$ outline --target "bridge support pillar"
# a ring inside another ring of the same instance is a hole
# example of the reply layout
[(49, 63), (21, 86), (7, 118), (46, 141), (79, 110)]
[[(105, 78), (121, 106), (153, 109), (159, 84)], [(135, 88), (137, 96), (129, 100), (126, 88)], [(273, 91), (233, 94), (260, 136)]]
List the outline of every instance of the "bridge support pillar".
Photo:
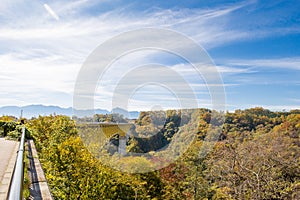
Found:
[(126, 155), (126, 136), (119, 136), (119, 140), (118, 153), (123, 156)]

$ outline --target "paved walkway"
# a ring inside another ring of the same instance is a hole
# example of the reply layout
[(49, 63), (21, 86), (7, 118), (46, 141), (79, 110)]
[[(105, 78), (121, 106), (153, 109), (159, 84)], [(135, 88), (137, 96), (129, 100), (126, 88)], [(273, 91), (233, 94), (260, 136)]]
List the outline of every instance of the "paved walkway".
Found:
[(6, 196), (9, 185), (13, 170), (17, 154), (18, 147), (20, 143), (16, 141), (6, 140), (4, 138), (0, 138), (0, 198), (1, 200), (3, 196)]

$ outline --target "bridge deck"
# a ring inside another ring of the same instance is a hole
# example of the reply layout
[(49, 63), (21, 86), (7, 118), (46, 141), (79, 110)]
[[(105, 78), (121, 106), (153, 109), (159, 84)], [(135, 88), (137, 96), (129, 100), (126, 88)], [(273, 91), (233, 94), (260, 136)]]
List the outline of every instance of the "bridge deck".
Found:
[(81, 129), (85, 127), (92, 128), (100, 128), (99, 132), (100, 131), (105, 134), (106, 137), (110, 137), (115, 134), (119, 134), (119, 135), (124, 137), (128, 132), (133, 125), (134, 124), (126, 123), (80, 123), (82, 124), (77, 124), (78, 128), (82, 128)]

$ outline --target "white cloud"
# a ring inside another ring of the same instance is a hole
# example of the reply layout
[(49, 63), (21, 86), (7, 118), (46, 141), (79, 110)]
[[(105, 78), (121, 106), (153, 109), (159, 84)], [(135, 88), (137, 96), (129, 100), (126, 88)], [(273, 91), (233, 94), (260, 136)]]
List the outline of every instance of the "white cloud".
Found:
[[(78, 70), (80, 66), (76, 63), (68, 63), (68, 64), (59, 62), (55, 56), (50, 57), (23, 59), (25, 58), (18, 58), (18, 54), (4, 54), (6, 55), (0, 55), (1, 64), (0, 62), (1, 76), (6, 78), (1, 78), (0, 81), (1, 85), (0, 92), (5, 92), (9, 95), (14, 95), (20, 93), (26, 93), (31, 94), (38, 95), (37, 91), (41, 92), (47, 90), (51, 96), (51, 92), (62, 92), (72, 94), (74, 81), (76, 77)], [(23, 98), (20, 95), (19, 98)]]
[[(300, 97), (299, 99), (295, 98), (290, 98), (286, 100), (296, 103), (299, 103), (300, 104)], [(299, 105), (299, 110), (300, 108), (300, 107)]]
[[(225, 74), (229, 74), (250, 73), (256, 72), (254, 70), (249, 67), (236, 67), (226, 66), (217, 65), (210, 67), (206, 67), (205, 71), (206, 70), (211, 70), (215, 67), (219, 73)], [(191, 64), (179, 63), (181, 64), (177, 64), (173, 66), (172, 67), (172, 68), (181, 73), (194, 73), (195, 69), (193, 68)]]
[(296, 104), (288, 105), (284, 104), (280, 105), (272, 105), (254, 104), (250, 104), (252, 105), (246, 104), (248, 105), (227, 104), (226, 107), (229, 112), (233, 112), (238, 109), (246, 109), (258, 107), (262, 107), (266, 109), (268, 109), (272, 111), (288, 111), (296, 109), (300, 109), (300, 104)]
[(48, 4), (44, 4), (44, 6), (47, 11), (52, 17), (58, 21), (59, 19), (59, 17)]
[(298, 104), (293, 104), (295, 105), (251, 105), (251, 108), (258, 107), (262, 107), (266, 109), (268, 109), (274, 111), (288, 111), (296, 109), (300, 109), (300, 104), (296, 105)]
[(237, 66), (257, 68), (279, 68), (283, 69), (300, 70), (300, 57), (287, 57), (287, 58), (267, 59), (261, 59), (241, 60), (233, 60), (227, 61), (228, 65), (233, 66)]
[[(246, 39), (256, 36), (246, 31), (228, 30), (228, 16), (233, 12), (247, 5), (247, 1), (233, 6), (211, 9), (181, 9), (177, 10), (167, 9), (150, 10), (143, 12), (132, 11), (128, 8), (117, 8), (113, 10), (88, 16), (81, 14), (85, 9), (100, 2), (93, 0), (62, 1), (44, 4), (40, 2), (27, 2), (15, 1), (15, 3), (5, 0), (0, 4), (0, 40), (6, 44), (0, 48), (1, 52), (0, 56), (1, 84), (0, 92), (2, 105), (15, 103), (26, 104), (41, 102), (50, 105), (53, 101), (60, 105), (72, 105), (69, 97), (65, 99), (57, 94), (72, 95), (77, 73), (85, 58), (100, 44), (111, 37), (126, 31), (144, 27), (154, 27), (167, 28), (178, 31), (191, 37), (206, 48), (210, 48), (240, 39)], [(205, 92), (198, 88), (203, 86), (198, 80), (193, 79), (194, 74), (189, 68), (180, 64), (172, 66), (178, 73), (182, 73), (191, 84), (197, 88), (196, 93)], [(104, 94), (95, 101), (97, 101), (112, 95), (113, 88), (111, 84), (124, 73), (113, 70), (106, 82), (107, 86), (98, 90)], [(221, 66), (216, 66), (221, 74), (240, 73), (250, 73), (249, 67), (244, 68)], [(150, 60), (148, 55), (139, 54), (140, 58), (135, 58), (131, 66), (140, 62), (146, 62)], [(126, 73), (126, 61), (122, 66)], [(24, 93), (32, 94), (34, 95), (25, 97)], [(50, 18), (49, 13), (55, 20)], [(99, 3), (108, 2), (104, 0)], [(228, 87), (234, 85), (228, 84)]]

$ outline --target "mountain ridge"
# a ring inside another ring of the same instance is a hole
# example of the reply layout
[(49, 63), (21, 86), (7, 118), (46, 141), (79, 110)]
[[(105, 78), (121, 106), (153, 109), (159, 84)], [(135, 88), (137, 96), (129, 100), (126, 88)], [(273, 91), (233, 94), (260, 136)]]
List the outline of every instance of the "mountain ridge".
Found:
[[(90, 114), (92, 113), (97, 114), (106, 114), (117, 113), (122, 114), (128, 112), (130, 118), (134, 118), (138, 117), (139, 112), (137, 111), (131, 111), (129, 112), (123, 109), (122, 108), (122, 112), (119, 108), (115, 108), (111, 110), (113, 111), (109, 111), (105, 109), (85, 110), (76, 110), (71, 107), (65, 108), (59, 106), (49, 105), (35, 104), (31, 104), (33, 105), (19, 106), (4, 106), (0, 107), (0, 115), (9, 115), (17, 117), (21, 117), (21, 109), (23, 112), (23, 117), (28, 118), (37, 117), (40, 115), (42, 116), (49, 115), (53, 114), (70, 116), (70, 117), (74, 116), (74, 112), (78, 117), (85, 117), (87, 113)], [(121, 112), (115, 112), (117, 111), (115, 110), (119, 111)]]

